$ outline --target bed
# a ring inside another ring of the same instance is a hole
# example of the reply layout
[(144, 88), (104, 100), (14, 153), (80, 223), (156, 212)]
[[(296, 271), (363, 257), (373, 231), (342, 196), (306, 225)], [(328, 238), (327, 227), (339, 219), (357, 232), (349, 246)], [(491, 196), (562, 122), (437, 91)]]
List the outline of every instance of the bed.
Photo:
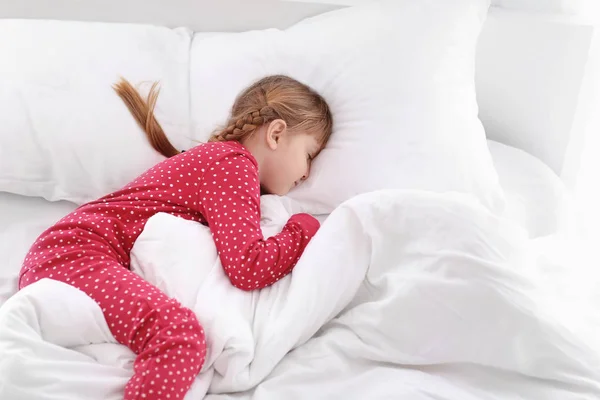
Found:
[[(344, 180), (334, 181), (323, 171), (318, 180), (284, 200), (266, 196), (263, 203), (264, 233), (275, 232), (290, 213), (307, 209), (323, 221), (324, 232), (291, 278), (257, 295), (231, 293), (218, 270), (216, 255), (195, 245), (211, 239), (197, 226), (163, 216), (150, 222), (135, 247), (132, 269), (201, 314), (213, 339), (210, 361), (186, 399), (387, 399), (600, 399), (599, 288), (598, 276), (573, 237), (571, 194), (577, 172), (586, 115), (579, 110), (584, 103), (594, 26), (579, 17), (490, 7), (477, 42), (473, 81), (478, 105), (465, 101), (465, 108), (476, 111), (486, 135), (474, 148), (486, 150), (499, 187), (497, 191), (483, 169), (473, 183), (463, 176), (477, 164), (460, 163), (455, 174), (448, 173), (448, 189), (428, 190), (440, 180), (425, 173), (417, 174), (422, 186), (384, 174), (399, 190), (383, 190), (368, 176), (359, 176), (364, 194), (354, 196), (354, 187), (343, 193)], [(60, 149), (36, 134), (37, 146), (3, 153), (0, 200), (0, 336), (0, 397), (9, 399), (58, 398), (117, 399), (132, 370), (132, 354), (113, 340), (100, 312), (83, 293), (46, 283), (16, 296), (17, 274), (29, 245), (48, 226), (76, 208), (88, 196), (95, 196), (160, 159), (148, 147), (132, 154), (130, 164), (114, 163), (99, 153), (113, 151), (115, 159), (144, 143), (132, 122), (109, 106), (107, 114), (76, 116), (78, 125), (109, 116), (134, 134), (122, 138), (122, 149), (104, 143), (117, 137), (98, 134), (107, 127), (90, 128), (89, 139), (101, 150), (78, 152), (86, 142), (66, 133)], [(133, 77), (155, 59), (144, 58), (147, 50), (176, 59), (177, 64), (157, 64), (147, 76), (164, 76), (167, 83), (159, 116), (167, 128), (185, 133), (170, 138), (181, 148), (187, 148), (206, 131), (208, 116), (220, 116), (243, 79), (270, 71), (261, 55), (250, 59), (245, 47), (258, 42), (274, 54), (279, 33), (265, 28), (289, 29), (300, 37), (320, 23), (320, 19), (296, 26), (304, 18), (342, 7), (338, 5), (296, 2), (258, 2), (253, 19), (239, 19), (226, 12), (228, 5), (204, 5), (202, 20), (190, 19), (196, 5), (185, 3), (176, 11), (159, 7), (143, 16), (109, 15), (66, 7), (64, 16), (43, 7), (31, 13), (3, 5), (7, 17), (93, 20), (161, 24), (176, 31), (136, 31), (134, 40), (156, 40), (161, 45), (149, 50), (141, 47), (139, 64), (125, 65), (127, 50), (139, 42), (124, 45), (113, 68), (126, 68)], [(76, 154), (74, 164), (52, 165), (57, 181), (45, 180), (48, 169), (30, 170), (17, 164), (15, 152), (32, 158), (46, 146), (50, 153)], [(36, 84), (55, 76), (51, 89), (97, 90), (90, 82), (66, 78), (57, 65), (49, 63), (47, 76), (33, 68)], [(355, 106), (339, 101), (332, 76), (322, 75), (312, 63), (306, 70), (289, 68), (324, 89), (342, 113)], [(28, 41), (48, 25), (21, 28), (22, 19), (7, 27)], [(211, 102), (181, 95), (189, 84), (210, 94)], [(11, 81), (0, 100), (16, 115)], [(5, 65), (1, 68), (18, 82), (33, 76)], [(10, 179), (8, 157), (30, 181)], [(340, 191), (317, 201), (311, 196), (325, 187)], [(248, 70), (236, 68), (234, 54), (249, 58)], [(89, 22), (84, 33), (98, 39), (93, 30), (109, 28)], [(182, 76), (178, 68), (185, 64), (203, 73)], [(335, 142), (327, 160), (334, 160), (342, 142)], [(214, 83), (216, 73), (229, 74), (232, 80)], [(25, 92), (19, 101), (35, 94), (44, 98), (50, 91)], [(69, 107), (78, 107), (77, 98), (61, 97)], [(50, 127), (73, 128), (44, 117)], [(472, 150), (445, 143), (467, 157)], [(353, 119), (342, 119), (342, 128), (354, 129)], [(297, 61), (298, 54), (292, 52), (280, 63)], [(20, 127), (23, 121), (9, 119), (5, 126)], [(97, 73), (102, 79), (113, 76), (99, 67)], [(222, 304), (216, 311), (206, 308), (205, 303)], [(70, 172), (75, 184), (61, 181)], [(107, 103), (102, 91), (95, 104)], [(304, 49), (301, 39), (288, 45)], [(75, 320), (84, 328), (70, 330)], [(196, 55), (214, 54), (209, 61)], [(206, 282), (199, 290), (194, 280)]]

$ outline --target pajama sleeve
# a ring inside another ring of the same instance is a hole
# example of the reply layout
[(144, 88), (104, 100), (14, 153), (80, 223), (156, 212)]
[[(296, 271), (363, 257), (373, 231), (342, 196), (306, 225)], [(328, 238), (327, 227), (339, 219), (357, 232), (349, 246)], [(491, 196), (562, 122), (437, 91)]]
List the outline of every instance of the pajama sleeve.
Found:
[(265, 240), (260, 227), (260, 188), (257, 165), (249, 156), (234, 152), (212, 163), (205, 172), (201, 183), (199, 203), (201, 207), (201, 211), (212, 233), (221, 262), (226, 273), (233, 285), (240, 289), (248, 291), (263, 288), (271, 285), (291, 272), (309, 242), (319, 228), (319, 222), (309, 214), (295, 214), (288, 221), (280, 233)]

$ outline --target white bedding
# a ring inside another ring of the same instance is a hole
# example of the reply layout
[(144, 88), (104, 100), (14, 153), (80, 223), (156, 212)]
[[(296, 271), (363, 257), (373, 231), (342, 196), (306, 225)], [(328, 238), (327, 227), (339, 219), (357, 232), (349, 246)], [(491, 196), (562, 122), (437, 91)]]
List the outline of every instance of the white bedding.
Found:
[[(466, 195), (387, 191), (368, 194), (352, 199), (329, 216), (290, 277), (261, 292), (245, 293), (232, 288), (222, 273), (206, 227), (160, 214), (150, 220), (134, 248), (136, 270), (195, 310), (207, 330), (210, 345), (208, 361), (187, 399), (201, 399), (208, 389), (211, 399), (390, 399), (596, 399), (600, 397), (600, 352), (597, 313), (582, 293), (585, 288), (593, 296), (594, 285), (580, 286), (576, 297), (563, 290), (566, 278), (578, 279), (586, 267), (577, 261), (564, 266), (539, 262), (524, 231), (506, 219), (498, 219)], [(13, 296), (0, 309), (0, 372), (9, 384), (0, 385), (0, 398), (35, 399), (117, 399), (130, 373), (132, 353), (114, 344), (97, 305), (72, 287), (51, 281), (42, 281)], [(275, 230), (288, 217), (290, 204), (268, 197), (263, 203), (265, 229)], [(562, 279), (547, 281), (547, 271)]]
[(570, 211), (569, 207), (570, 195), (562, 180), (546, 165), (538, 159), (524, 151), (492, 140), (488, 140), (488, 146), (506, 198), (506, 212), (508, 217), (525, 227), (532, 238), (540, 237), (569, 229)]
[(17, 275), (26, 253), (33, 242), (43, 231), (75, 208), (74, 204), (66, 202), (56, 202), (52, 203), (40, 198), (27, 197), (6, 193), (0, 193), (0, 306), (17, 290)]

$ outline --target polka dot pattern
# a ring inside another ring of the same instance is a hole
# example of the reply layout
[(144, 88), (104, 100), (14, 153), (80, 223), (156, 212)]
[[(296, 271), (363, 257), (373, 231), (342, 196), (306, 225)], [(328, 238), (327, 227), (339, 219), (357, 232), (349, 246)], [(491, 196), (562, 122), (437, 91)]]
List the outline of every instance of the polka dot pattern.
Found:
[(214, 239), (223, 266), (233, 285), (243, 290), (255, 290), (271, 285), (290, 273), (309, 242), (319, 228), (319, 221), (307, 214), (293, 215), (280, 233), (265, 240), (260, 227), (260, 187), (256, 162), (249, 155), (229, 154), (213, 164), (201, 184), (199, 202), (201, 212), (205, 217)]
[[(44, 278), (50, 278), (66, 282), (88, 294), (101, 307), (108, 325), (116, 340), (134, 351), (137, 355), (134, 365), (134, 374), (126, 386), (124, 399), (183, 399), (194, 379), (200, 371), (206, 357), (206, 341), (204, 331), (192, 311), (183, 307), (175, 300), (168, 297), (155, 287), (134, 273), (125, 269), (115, 259), (101, 258), (102, 252), (93, 251), (80, 259), (81, 265), (77, 268), (59, 264), (51, 268), (45, 267), (33, 267), (20, 278), (24, 286)], [(66, 253), (68, 257), (75, 253)]]
[(157, 164), (121, 190), (80, 207), (47, 230), (36, 240), (25, 259), (19, 281), (20, 289), (42, 278), (50, 278), (64, 282), (82, 290), (100, 305), (114, 337), (138, 354), (135, 363), (135, 374), (126, 387), (125, 399), (182, 399), (204, 362), (206, 347), (203, 330), (192, 313), (129, 270), (130, 251), (149, 218), (160, 212), (207, 224), (211, 231), (223, 266), (233, 285), (244, 290), (260, 289), (280, 280), (292, 270), (306, 246), (319, 228), (319, 222), (308, 214), (294, 214), (279, 234), (265, 240), (260, 229), (260, 187), (257, 161), (243, 146), (236, 142), (201, 144), (186, 152)]

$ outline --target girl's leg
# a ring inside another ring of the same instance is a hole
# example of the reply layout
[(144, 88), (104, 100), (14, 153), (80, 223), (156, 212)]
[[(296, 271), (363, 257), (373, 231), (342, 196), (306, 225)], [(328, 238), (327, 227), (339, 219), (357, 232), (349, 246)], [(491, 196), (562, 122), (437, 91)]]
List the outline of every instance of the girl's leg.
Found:
[(86, 266), (70, 269), (69, 263), (56, 269), (32, 269), (21, 278), (26, 285), (36, 280), (48, 277), (68, 283), (82, 290), (100, 305), (110, 329), (117, 341), (127, 346), (138, 355), (134, 363), (134, 374), (126, 386), (124, 400), (147, 399), (175, 400), (184, 398), (194, 379), (200, 371), (206, 355), (206, 344), (203, 330), (192, 311), (182, 306), (175, 300), (168, 297), (158, 289), (117, 262), (106, 258), (101, 261), (88, 257), (77, 259), (77, 264)]

